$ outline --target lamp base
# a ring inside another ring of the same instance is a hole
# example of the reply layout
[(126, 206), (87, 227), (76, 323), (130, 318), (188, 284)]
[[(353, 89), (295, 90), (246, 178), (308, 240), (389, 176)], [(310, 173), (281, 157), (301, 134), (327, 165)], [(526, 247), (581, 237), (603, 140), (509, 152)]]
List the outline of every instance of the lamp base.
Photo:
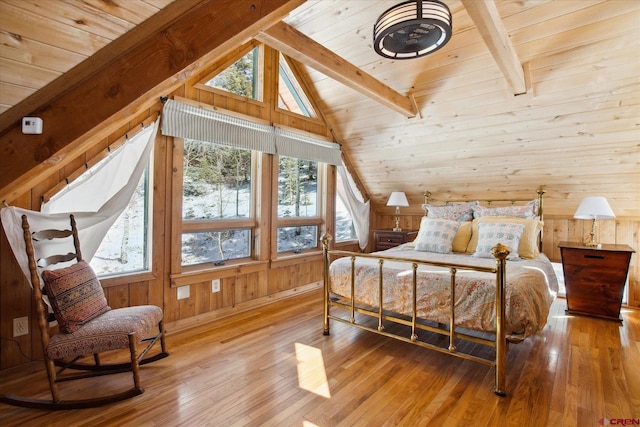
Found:
[(399, 207), (397, 207), (396, 208), (395, 227), (394, 226), (393, 231), (397, 232), (402, 230), (400, 226), (400, 220), (398, 215), (399, 213)]
[(602, 249), (602, 244), (596, 242), (586, 241), (585, 243), (584, 241), (584, 246), (590, 247), (596, 249)]
[(595, 218), (592, 223), (592, 227), (589, 240), (588, 240), (584, 242), (584, 246), (592, 247), (593, 248), (597, 249), (601, 249), (602, 245), (596, 241), (596, 229), (597, 225), (596, 220)]

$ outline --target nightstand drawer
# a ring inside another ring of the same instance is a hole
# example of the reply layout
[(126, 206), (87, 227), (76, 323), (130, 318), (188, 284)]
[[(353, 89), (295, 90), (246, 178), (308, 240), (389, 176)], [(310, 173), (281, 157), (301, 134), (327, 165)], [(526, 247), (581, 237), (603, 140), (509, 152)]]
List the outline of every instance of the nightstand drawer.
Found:
[(418, 231), (414, 230), (401, 231), (383, 230), (374, 230), (374, 250), (379, 251), (389, 249), (414, 240), (417, 235)]
[(612, 252), (595, 250), (563, 248), (562, 251), (562, 256), (563, 264), (570, 265), (578, 265), (583, 266), (587, 265), (591, 268), (602, 268), (619, 270), (624, 269), (627, 265), (629, 255), (624, 252)]
[(390, 244), (388, 245), (396, 246), (404, 242), (404, 236), (400, 234), (396, 233), (378, 233), (376, 236), (376, 244), (379, 245)]

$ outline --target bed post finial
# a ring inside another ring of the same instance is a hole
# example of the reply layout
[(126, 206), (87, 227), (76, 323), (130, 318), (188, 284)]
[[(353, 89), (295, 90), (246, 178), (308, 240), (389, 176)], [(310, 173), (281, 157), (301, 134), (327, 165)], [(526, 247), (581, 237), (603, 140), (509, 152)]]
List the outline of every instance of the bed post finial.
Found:
[(430, 200), (431, 194), (431, 192), (427, 191), (426, 191), (423, 193), (424, 197), (424, 204), (428, 204)]

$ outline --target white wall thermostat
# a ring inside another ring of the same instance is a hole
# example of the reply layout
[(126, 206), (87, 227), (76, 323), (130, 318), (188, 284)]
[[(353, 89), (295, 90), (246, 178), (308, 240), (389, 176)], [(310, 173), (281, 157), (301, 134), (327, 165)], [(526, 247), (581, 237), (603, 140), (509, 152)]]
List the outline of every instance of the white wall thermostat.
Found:
[(43, 128), (43, 122), (41, 118), (37, 117), (23, 117), (22, 122), (22, 134), (42, 134)]

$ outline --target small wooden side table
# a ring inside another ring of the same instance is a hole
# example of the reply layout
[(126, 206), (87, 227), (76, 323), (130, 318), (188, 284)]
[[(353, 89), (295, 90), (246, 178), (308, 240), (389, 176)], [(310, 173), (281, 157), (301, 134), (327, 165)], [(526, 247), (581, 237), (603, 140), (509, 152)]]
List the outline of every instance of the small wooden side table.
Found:
[(404, 230), (400, 231), (386, 230), (374, 230), (374, 250), (379, 251), (392, 248), (404, 243), (411, 242), (417, 237), (418, 231), (416, 230)]
[(620, 311), (624, 288), (628, 273), (631, 255), (635, 252), (629, 245), (623, 245), (603, 244), (600, 250), (577, 242), (559, 242), (561, 253), (566, 291), (567, 313), (587, 315), (621, 322)]

